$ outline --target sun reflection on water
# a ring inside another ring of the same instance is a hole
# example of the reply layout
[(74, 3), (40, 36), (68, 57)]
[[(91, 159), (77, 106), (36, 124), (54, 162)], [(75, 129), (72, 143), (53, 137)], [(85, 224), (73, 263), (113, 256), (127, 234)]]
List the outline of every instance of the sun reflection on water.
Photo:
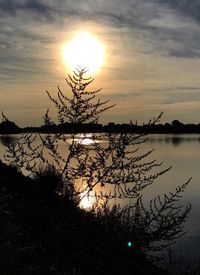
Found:
[(90, 145), (95, 143), (95, 140), (92, 139), (92, 134), (80, 134), (80, 138), (79, 136), (76, 140), (79, 144), (86, 145)]
[(92, 191), (88, 193), (87, 189), (86, 191), (84, 191), (81, 195), (79, 206), (81, 208), (86, 209), (84, 210), (89, 210), (93, 207), (96, 202), (95, 193), (96, 192)]
[(76, 189), (79, 194), (79, 207), (83, 209), (88, 210), (92, 209), (92, 208), (96, 202), (97, 203), (96, 195), (95, 190), (93, 190), (89, 191), (89, 189), (87, 185), (86, 179), (83, 177), (79, 177), (76, 181), (75, 183)]
[(79, 138), (81, 139), (77, 139), (78, 143), (84, 145), (90, 145), (95, 143), (96, 142), (89, 138)]

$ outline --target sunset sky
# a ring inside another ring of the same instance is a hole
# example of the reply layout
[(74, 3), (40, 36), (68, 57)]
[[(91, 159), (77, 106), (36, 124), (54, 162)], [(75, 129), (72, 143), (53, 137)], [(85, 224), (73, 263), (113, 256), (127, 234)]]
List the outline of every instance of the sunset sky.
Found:
[(105, 123), (109, 121), (120, 122), (136, 121), (143, 123), (164, 110), (163, 123), (177, 119), (185, 123), (191, 122), (200, 123), (200, 0), (76, 0), (72, 1), (64, 0), (0, 0), (0, 110), (3, 110), (10, 120), (14, 121), (20, 126), (39, 126), (42, 122), (42, 117), (47, 108), (51, 107), (54, 116), (53, 107), (45, 92), (46, 89), (56, 96), (56, 88), (58, 84), (62, 90), (71, 91), (66, 87), (65, 78), (68, 73), (72, 73), (63, 58), (63, 45), (72, 39), (75, 34), (85, 31), (90, 33), (105, 46), (105, 62), (99, 71), (94, 75), (95, 81), (91, 88), (102, 88), (102, 98), (108, 99), (117, 104), (115, 108), (104, 114), (100, 122)]

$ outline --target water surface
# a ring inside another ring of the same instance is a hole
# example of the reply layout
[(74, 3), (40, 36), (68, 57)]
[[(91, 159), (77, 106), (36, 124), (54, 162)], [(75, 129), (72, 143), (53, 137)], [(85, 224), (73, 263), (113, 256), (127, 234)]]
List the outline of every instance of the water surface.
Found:
[[(151, 159), (156, 159), (164, 162), (162, 167), (165, 168), (172, 165), (172, 169), (167, 173), (158, 178), (155, 183), (147, 188), (144, 193), (145, 202), (147, 202), (156, 195), (175, 190), (176, 186), (181, 185), (191, 177), (192, 179), (185, 192), (182, 200), (183, 204), (190, 202), (192, 203), (192, 209), (184, 228), (189, 232), (185, 236), (178, 240), (173, 248), (176, 254), (190, 258), (200, 258), (200, 135), (196, 134), (185, 135), (160, 134), (158, 135), (149, 135), (149, 139), (146, 143), (141, 145), (141, 152), (154, 148), (154, 152), (150, 156)], [(1, 143), (0, 144), (0, 158), (3, 159), (3, 155), (6, 151), (4, 146), (7, 142), (5, 137), (0, 136)]]

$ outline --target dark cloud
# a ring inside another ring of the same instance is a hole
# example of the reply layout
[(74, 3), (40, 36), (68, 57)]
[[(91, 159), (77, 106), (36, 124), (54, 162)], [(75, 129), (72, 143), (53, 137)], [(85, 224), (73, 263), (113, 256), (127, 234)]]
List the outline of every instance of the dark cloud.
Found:
[(176, 88), (172, 93), (172, 91), (166, 94), (165, 95), (166, 98), (160, 102), (162, 103), (160, 104), (169, 104), (169, 105), (173, 104), (191, 102), (200, 102), (200, 87), (187, 87), (189, 88), (184, 87), (180, 87), (180, 89)]
[(140, 92), (147, 92), (145, 91), (151, 92), (155, 92), (155, 94), (157, 94), (161, 92), (165, 92), (168, 95), (172, 96), (177, 92), (184, 95), (189, 92), (194, 96), (200, 96), (200, 87), (198, 86), (173, 86), (169, 87), (155, 88), (154, 89), (150, 88), (146, 89), (148, 90), (143, 90)]
[(49, 6), (42, 3), (40, 2), (42, 1), (32, 0), (27, 1), (21, 0), (4, 0), (0, 1), (0, 10), (11, 14), (15, 14), (16, 12), (21, 10), (22, 11), (30, 11), (38, 13), (44, 15), (49, 16), (51, 10)]
[(172, 5), (170, 6), (182, 12), (186, 15), (191, 16), (191, 17), (196, 19), (196, 20), (200, 21), (200, 0), (158, 0), (158, 3), (162, 3)]
[(131, 91), (129, 92), (125, 91), (127, 92), (119, 92), (116, 94), (109, 94), (109, 96), (110, 100), (114, 102), (115, 101), (129, 101), (134, 99), (135, 98), (142, 96), (142, 92), (135, 92)]

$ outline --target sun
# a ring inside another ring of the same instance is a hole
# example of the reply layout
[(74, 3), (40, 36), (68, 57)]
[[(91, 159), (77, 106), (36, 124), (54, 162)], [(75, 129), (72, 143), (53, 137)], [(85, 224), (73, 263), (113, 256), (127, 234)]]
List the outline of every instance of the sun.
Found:
[(69, 67), (73, 70), (80, 66), (82, 67), (86, 67), (90, 73), (94, 73), (103, 65), (105, 58), (105, 52), (104, 45), (96, 38), (90, 33), (88, 32), (80, 32), (71, 40), (65, 44), (63, 49), (64, 61)]

